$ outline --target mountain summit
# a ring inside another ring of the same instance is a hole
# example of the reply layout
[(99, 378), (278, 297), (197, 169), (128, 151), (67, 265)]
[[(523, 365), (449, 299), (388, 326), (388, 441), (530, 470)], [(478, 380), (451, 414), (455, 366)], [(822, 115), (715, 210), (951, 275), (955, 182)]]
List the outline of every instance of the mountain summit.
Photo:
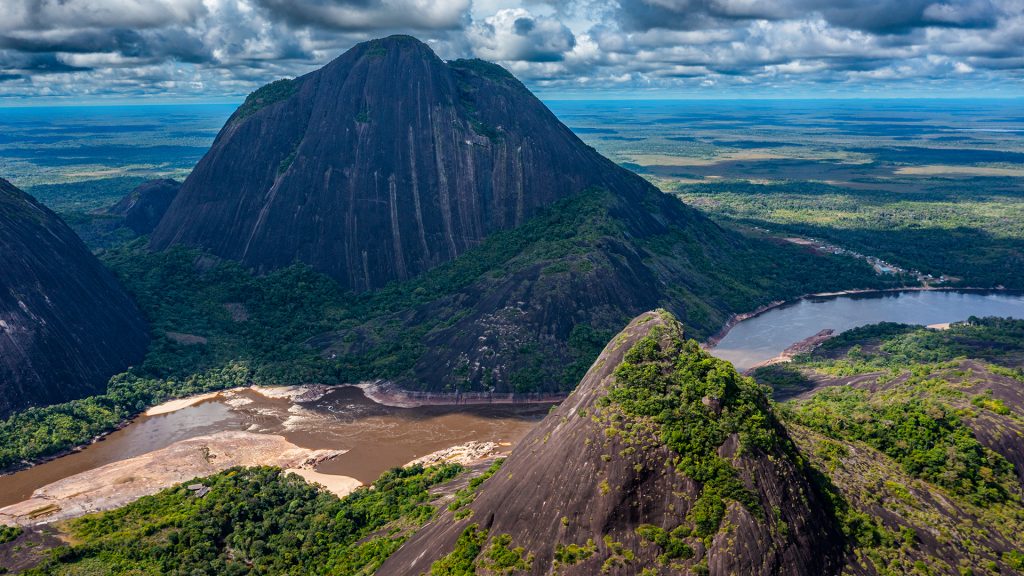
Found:
[(110, 377), (142, 359), (149, 341), (148, 330), (136, 306), (115, 279), (57, 215), (5, 180), (0, 179), (0, 342), (0, 417), (27, 406), (59, 402), (103, 391)]
[(176, 244), (201, 247), (218, 256), (241, 261), (261, 272), (303, 262), (331, 276), (348, 289), (366, 290), (411, 277), (459, 256), (493, 232), (521, 225), (541, 208), (593, 185), (620, 192), (647, 188), (648, 183), (587, 147), (514, 77), (499, 66), (478, 60), (441, 61), (426, 44), (407, 36), (394, 36), (359, 44), (323, 68), (299, 78), (274, 82), (253, 93), (227, 122), (212, 147), (185, 182), (176, 200), (151, 238), (157, 250)]
[(300, 262), (334, 278), (343, 289), (362, 293), (329, 312), (337, 319), (302, 344), (315, 351), (336, 381), (386, 380), (404, 389), (455, 392), (527, 392), (566, 390), (575, 385), (608, 337), (640, 312), (664, 306), (682, 320), (695, 336), (704, 337), (719, 329), (731, 314), (801, 294), (842, 287), (868, 287), (878, 282), (869, 266), (754, 239), (721, 226), (585, 145), (515, 78), (499, 66), (476, 60), (442, 61), (424, 44), (410, 37), (395, 36), (358, 45), (322, 69), (297, 79), (277, 81), (254, 92), (227, 122), (212, 147), (184, 183), (150, 240), (155, 249), (189, 245), (264, 273)]

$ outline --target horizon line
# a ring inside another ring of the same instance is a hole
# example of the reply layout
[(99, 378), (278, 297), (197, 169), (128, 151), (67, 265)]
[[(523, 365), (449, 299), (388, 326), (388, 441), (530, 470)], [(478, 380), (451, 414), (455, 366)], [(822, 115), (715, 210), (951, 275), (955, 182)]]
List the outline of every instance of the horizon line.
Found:
[[(948, 96), (925, 96), (917, 95), (897, 96), (851, 95), (814, 97), (802, 96), (783, 96), (719, 97), (641, 97), (575, 97), (562, 95), (557, 97), (547, 98), (536, 96), (543, 102), (713, 102), (803, 101), (807, 102), (828, 101), (923, 101), (1003, 101), (1024, 100), (1024, 95)], [(135, 107), (158, 106), (207, 105), (241, 105), (246, 96), (239, 97), (218, 97), (207, 99), (195, 99), (139, 101), (139, 99), (123, 100), (116, 99), (81, 102), (50, 101), (37, 103), (21, 102), (4, 102), (0, 98), (0, 109), (99, 107)]]

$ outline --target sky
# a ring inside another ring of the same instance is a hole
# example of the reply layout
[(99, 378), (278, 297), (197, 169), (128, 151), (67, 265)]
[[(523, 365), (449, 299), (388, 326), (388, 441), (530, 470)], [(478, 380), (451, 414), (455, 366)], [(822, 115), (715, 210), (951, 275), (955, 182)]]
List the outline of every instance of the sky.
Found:
[(396, 33), (411, 34), (428, 43), (443, 59), (477, 57), (501, 63), (542, 97), (550, 99), (693, 98), (1024, 97), (1024, 0), (264, 0), (0, 0), (0, 105), (238, 101), (265, 82), (313, 71), (359, 42)]

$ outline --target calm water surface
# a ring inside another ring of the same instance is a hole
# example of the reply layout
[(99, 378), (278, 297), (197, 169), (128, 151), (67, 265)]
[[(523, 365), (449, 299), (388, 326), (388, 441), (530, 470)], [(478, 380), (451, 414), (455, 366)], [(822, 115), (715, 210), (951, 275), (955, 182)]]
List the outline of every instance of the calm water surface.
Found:
[(788, 347), (825, 329), (832, 329), (838, 332), (873, 323), (886, 322), (926, 325), (962, 321), (972, 316), (990, 316), (1024, 318), (1024, 295), (1011, 293), (992, 293), (935, 291), (887, 293), (804, 299), (768, 312), (737, 324), (712, 351), (715, 356), (730, 361), (740, 370), (745, 370), (780, 354)]

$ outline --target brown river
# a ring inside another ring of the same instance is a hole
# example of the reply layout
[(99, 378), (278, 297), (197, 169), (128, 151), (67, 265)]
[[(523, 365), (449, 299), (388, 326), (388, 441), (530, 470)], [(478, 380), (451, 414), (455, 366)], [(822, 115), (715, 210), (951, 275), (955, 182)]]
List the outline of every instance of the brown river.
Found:
[(80, 451), (0, 478), (0, 508), (28, 499), (36, 489), (69, 476), (161, 449), (179, 441), (224, 431), (241, 431), (281, 435), (298, 447), (313, 449), (348, 450), (345, 454), (317, 465), (316, 472), (352, 477), (364, 483), (370, 483), (386, 470), (439, 450), (470, 441), (487, 441), (507, 445), (514, 444), (548, 413), (550, 404), (499, 404), (401, 408), (382, 405), (369, 400), (358, 387), (338, 387), (314, 402), (298, 403), (286, 398), (271, 398), (250, 390), (235, 391), (165, 414), (139, 417), (129, 425)]

